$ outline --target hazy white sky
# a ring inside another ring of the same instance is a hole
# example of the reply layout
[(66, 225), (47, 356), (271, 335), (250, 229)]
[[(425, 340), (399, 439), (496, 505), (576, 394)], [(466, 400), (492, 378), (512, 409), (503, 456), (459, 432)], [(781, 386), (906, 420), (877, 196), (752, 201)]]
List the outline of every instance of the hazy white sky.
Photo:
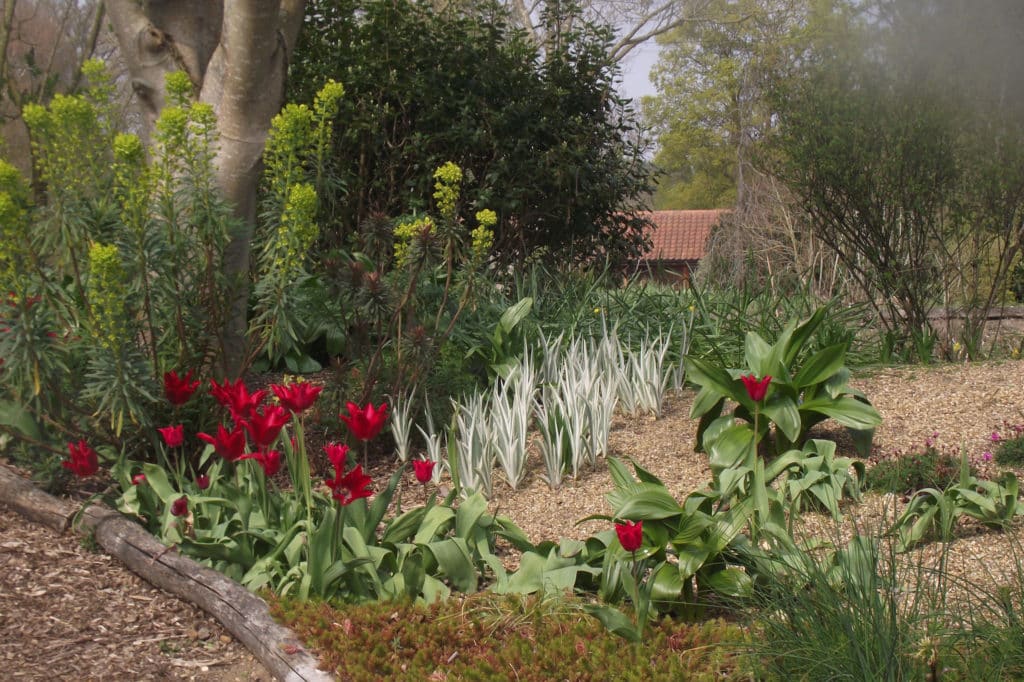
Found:
[(652, 95), (656, 92), (649, 79), (650, 71), (656, 61), (659, 47), (653, 39), (637, 47), (626, 56), (622, 63), (622, 82), (620, 86), (620, 94), (626, 97), (637, 98), (647, 95)]

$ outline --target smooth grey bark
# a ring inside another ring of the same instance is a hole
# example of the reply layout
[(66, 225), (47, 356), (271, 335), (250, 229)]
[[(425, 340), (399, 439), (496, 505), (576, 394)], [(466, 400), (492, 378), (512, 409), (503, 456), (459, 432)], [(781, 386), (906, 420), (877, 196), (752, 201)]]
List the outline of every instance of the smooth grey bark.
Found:
[(220, 371), (227, 377), (237, 376), (244, 369), (248, 354), (246, 334), (246, 304), (248, 297), (250, 246), (254, 231), (256, 190), (261, 168), (261, 158), (272, 118), (282, 106), (288, 60), (301, 27), (305, 0), (153, 0), (140, 4), (135, 0), (107, 0), (111, 20), (147, 127), (147, 138), (164, 104), (164, 76), (171, 71), (182, 70), (192, 79), (197, 100), (211, 104), (218, 119), (219, 146), (215, 160), (215, 176), (225, 199), (230, 203), (239, 226), (226, 250), (224, 260), (224, 273), (234, 285), (229, 316), (221, 332), (222, 353)]

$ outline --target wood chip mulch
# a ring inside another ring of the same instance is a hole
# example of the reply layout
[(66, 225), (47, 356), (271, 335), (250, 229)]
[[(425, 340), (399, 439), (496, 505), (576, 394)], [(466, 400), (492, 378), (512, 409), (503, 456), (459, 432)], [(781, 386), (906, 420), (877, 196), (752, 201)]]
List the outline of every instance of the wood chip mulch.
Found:
[[(150, 586), (108, 556), (88, 551), (74, 534), (59, 536), (0, 507), (0, 634), (0, 665), (4, 679), (149, 680), (269, 680), (269, 675), (253, 661), (251, 655), (202, 612)], [(859, 376), (853, 383), (867, 394), (884, 418), (875, 438), (874, 457), (896, 456), (921, 446), (936, 431), (941, 446), (965, 450), (991, 474), (997, 467), (982, 462), (982, 452), (993, 450), (992, 432), (1006, 433), (1007, 426), (1024, 422), (1020, 389), (1024, 382), (1024, 361), (887, 369)], [(515, 492), (499, 480), (490, 506), (518, 523), (532, 539), (585, 536), (608, 526), (602, 520), (576, 524), (587, 515), (611, 513), (604, 496), (613, 487), (605, 463), (552, 491), (540, 477), (541, 463), (535, 460), (526, 481)], [(612, 455), (633, 459), (660, 477), (679, 499), (704, 486), (710, 477), (703, 455), (693, 453), (696, 424), (688, 415), (693, 393), (685, 392), (670, 398), (661, 417), (616, 418), (611, 438)], [(1018, 523), (1008, 532), (1001, 533), (964, 524), (945, 558), (960, 573), (998, 582), (1017, 571), (1013, 551), (1024, 543), (1024, 524)], [(847, 507), (846, 530), (883, 527), (900, 500), (871, 494), (860, 504)], [(804, 514), (806, 532), (828, 532), (836, 526), (822, 515)], [(423, 490), (408, 475), (403, 494), (405, 507), (416, 503)], [(921, 550), (925, 557), (938, 554), (934, 545)]]

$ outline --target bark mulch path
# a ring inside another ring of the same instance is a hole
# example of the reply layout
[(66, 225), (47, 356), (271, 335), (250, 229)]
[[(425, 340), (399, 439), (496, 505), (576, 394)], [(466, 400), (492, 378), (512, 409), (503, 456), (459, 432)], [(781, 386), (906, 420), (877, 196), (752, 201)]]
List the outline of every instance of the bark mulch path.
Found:
[[(270, 680), (269, 674), (213, 620), (194, 607), (152, 587), (110, 557), (88, 550), (75, 534), (58, 535), (0, 507), (0, 634), (0, 668), (3, 679), (148, 680)], [(980, 461), (982, 451), (992, 449), (991, 433), (1024, 421), (1020, 388), (1024, 383), (1024, 361), (923, 368), (885, 369), (859, 377), (854, 383), (867, 394), (884, 418), (875, 440), (875, 457), (885, 457), (920, 448), (925, 438), (938, 430), (940, 445), (963, 449)], [(605, 465), (565, 482), (560, 490), (550, 490), (539, 476), (541, 464), (534, 461), (531, 474), (517, 492), (497, 481), (491, 507), (511, 517), (532, 538), (583, 537), (606, 526), (601, 521), (575, 525), (580, 518), (610, 511), (604, 497), (612, 485)], [(612, 455), (633, 458), (661, 478), (680, 499), (710, 480), (703, 456), (692, 453), (696, 423), (688, 417), (692, 393), (671, 397), (662, 417), (616, 418), (611, 440)], [(999, 581), (1016, 568), (1010, 563), (1024, 536), (1019, 522), (1010, 532), (999, 533), (966, 526), (949, 550), (954, 553), (950, 564), (969, 574), (981, 572)], [(899, 500), (868, 494), (862, 504), (849, 508), (847, 516), (866, 527), (879, 527)], [(410, 476), (403, 495), (407, 507), (423, 494)], [(808, 514), (808, 528), (828, 527), (832, 522)], [(373, 472), (377, 481), (388, 472)]]

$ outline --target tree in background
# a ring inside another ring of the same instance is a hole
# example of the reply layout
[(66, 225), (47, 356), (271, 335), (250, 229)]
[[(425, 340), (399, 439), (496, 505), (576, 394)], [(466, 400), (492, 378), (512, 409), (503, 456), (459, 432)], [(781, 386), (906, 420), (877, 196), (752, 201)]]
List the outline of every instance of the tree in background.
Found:
[(767, 95), (771, 84), (785, 78), (815, 33), (822, 30), (823, 2), (813, 6), (805, 0), (714, 0), (705, 7), (706, 21), (689, 22), (658, 38), (663, 47), (652, 76), (659, 95), (644, 99), (644, 119), (653, 129), (659, 149), (654, 162), (666, 174), (660, 181), (654, 204), (659, 208), (692, 209), (732, 207), (743, 203), (754, 173), (755, 150), (771, 127), (772, 111)]
[(7, 0), (3, 6), (3, 16), (0, 25), (0, 118), (4, 157), (28, 177), (33, 175), (28, 135), (20, 112), (28, 103), (47, 104), (56, 93), (76, 91), (81, 83), (81, 68), (85, 61), (95, 56), (104, 56), (110, 53), (112, 47), (109, 35), (104, 36), (103, 25), (104, 10), (101, 2), (62, 2), (58, 0)]
[(778, 173), (796, 194), (816, 233), (841, 259), (863, 296), (875, 307), (892, 350), (928, 361), (936, 337), (928, 316), (935, 305), (964, 306), (966, 319), (961, 335), (974, 357), (979, 351), (989, 309), (1003, 297), (1011, 264), (1018, 258), (1024, 226), (1024, 129), (1021, 124), (1021, 99), (1010, 74), (1019, 73), (1023, 56), (1018, 37), (1024, 22), (1024, 12), (996, 1), (966, 5), (952, 0), (923, 0), (912, 3), (876, 3), (876, 21), (867, 25), (874, 47), (858, 51), (821, 49), (807, 61), (802, 74), (776, 86)]
[(224, 272), (234, 283), (233, 307), (222, 331), (222, 371), (232, 377), (241, 371), (248, 354), (246, 339), (251, 244), (256, 214), (256, 192), (262, 166), (263, 149), (272, 118), (282, 106), (288, 61), (303, 21), (305, 0), (189, 0), (171, 3), (139, 3), (132, 0), (107, 0), (109, 15), (143, 115), (143, 130), (147, 139), (166, 102), (165, 75), (180, 70), (189, 75), (195, 100), (212, 105), (217, 118), (218, 145), (214, 165), (217, 183), (238, 224), (225, 255)]
[(642, 246), (644, 221), (632, 212), (642, 206), (650, 188), (643, 144), (631, 135), (636, 128), (630, 113), (613, 89), (616, 67), (610, 56), (611, 31), (581, 19), (570, 5), (562, 15), (550, 8), (543, 15), (548, 37), (544, 58), (526, 34), (513, 28), (504, 9), (496, 3), (475, 3), (471, 9), (436, 11), (419, 3), (370, 0), (312, 3), (290, 75), (291, 100), (306, 101), (327, 76), (338, 79), (345, 87), (322, 204), (322, 238), (329, 249), (344, 249), (357, 228), (374, 215), (398, 216), (430, 208), (431, 170), (451, 160), (464, 169), (462, 217), (469, 225), (474, 212), (484, 207), (496, 211), (495, 252), (504, 261), (518, 261), (544, 252), (562, 262), (580, 262), (611, 253), (635, 255)]

